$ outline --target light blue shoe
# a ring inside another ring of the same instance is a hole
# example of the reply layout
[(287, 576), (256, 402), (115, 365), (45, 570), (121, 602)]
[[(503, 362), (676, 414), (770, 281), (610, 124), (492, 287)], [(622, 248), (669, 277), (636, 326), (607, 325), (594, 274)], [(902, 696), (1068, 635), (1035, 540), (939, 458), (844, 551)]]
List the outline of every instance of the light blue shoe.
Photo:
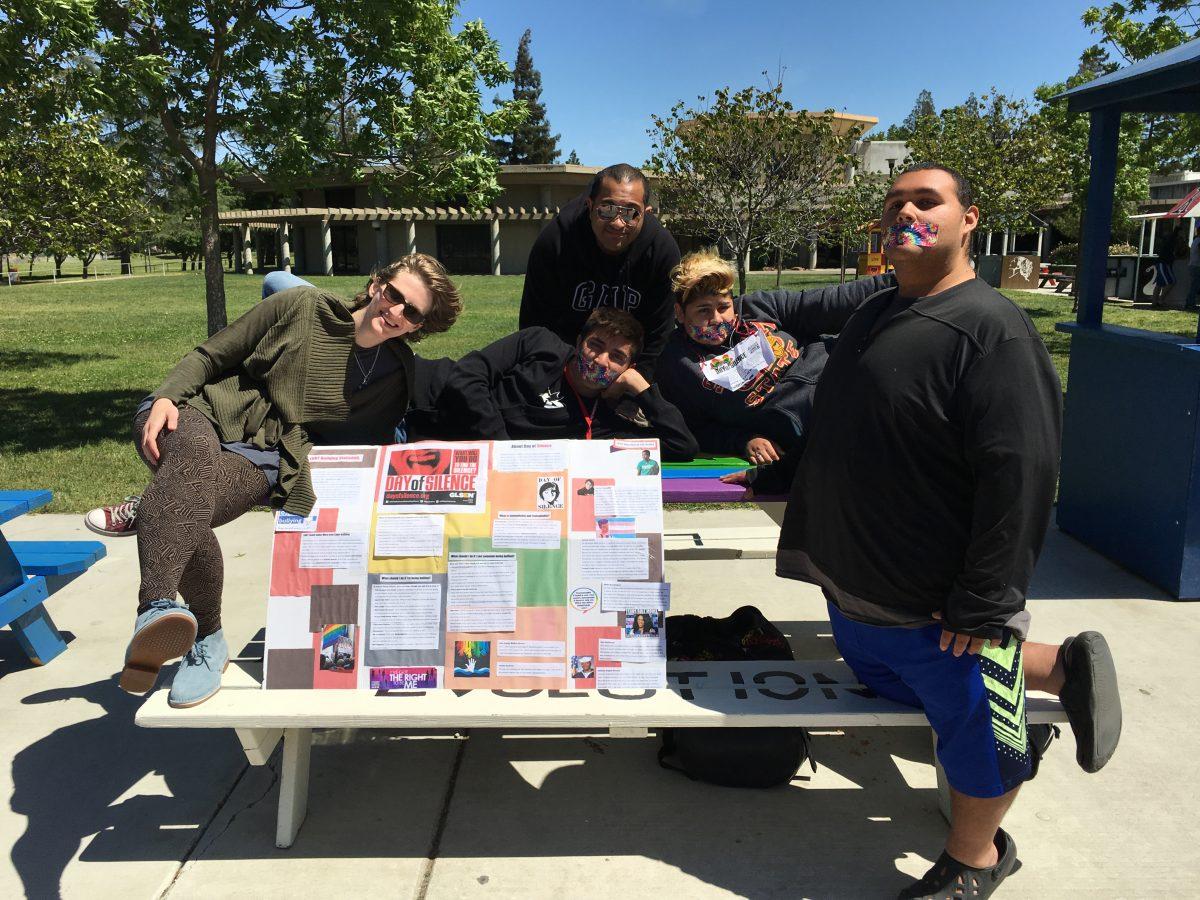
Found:
[(221, 676), (228, 664), (228, 649), (222, 630), (218, 628), (216, 632), (196, 641), (181, 661), (168, 695), (168, 704), (174, 708), (184, 708), (198, 705), (213, 696), (221, 687)]
[(152, 689), (163, 664), (184, 655), (194, 643), (197, 630), (197, 620), (184, 604), (168, 598), (151, 601), (150, 608), (137, 617), (134, 634), (128, 647), (119, 683), (120, 687), (128, 692), (143, 694)]

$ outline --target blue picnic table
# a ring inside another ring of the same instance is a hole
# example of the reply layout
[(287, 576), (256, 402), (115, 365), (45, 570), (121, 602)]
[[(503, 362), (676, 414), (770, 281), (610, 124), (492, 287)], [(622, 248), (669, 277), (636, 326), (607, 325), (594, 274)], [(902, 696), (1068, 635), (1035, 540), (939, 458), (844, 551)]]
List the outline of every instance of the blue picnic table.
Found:
[[(0, 529), (0, 627), (9, 626), (23, 650), (34, 664), (46, 664), (66, 649), (66, 644), (44, 606), (44, 601), (61, 586), (85, 571), (107, 553), (105, 547), (100, 541), (8, 541)], [(52, 500), (52, 492), (47, 490), (0, 491), (0, 526), (46, 504)]]

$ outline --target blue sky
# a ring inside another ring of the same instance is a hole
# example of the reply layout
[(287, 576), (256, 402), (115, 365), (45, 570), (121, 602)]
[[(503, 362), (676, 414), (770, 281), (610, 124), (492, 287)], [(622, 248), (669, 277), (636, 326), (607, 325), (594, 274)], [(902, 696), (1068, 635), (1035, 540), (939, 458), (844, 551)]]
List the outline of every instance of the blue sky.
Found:
[(650, 114), (665, 114), (678, 99), (689, 103), (721, 86), (764, 85), (763, 70), (775, 73), (782, 65), (786, 94), (795, 106), (877, 116), (881, 122), (873, 133), (906, 116), (921, 88), (930, 89), (938, 108), (960, 102), (970, 92), (983, 93), (993, 85), (1009, 95), (1030, 98), (1037, 84), (1063, 80), (1074, 72), (1080, 52), (1095, 40), (1080, 22), (1081, 11), (1098, 0), (931, 0), (910, 4), (840, 0), (796, 0), (792, 2), (715, 0), (462, 0), (461, 16), (483, 20), (511, 66), (523, 29), (531, 27), (533, 59), (543, 78), (543, 96), (553, 131), (560, 133), (561, 160), (575, 147), (584, 164), (644, 163), (649, 153)]

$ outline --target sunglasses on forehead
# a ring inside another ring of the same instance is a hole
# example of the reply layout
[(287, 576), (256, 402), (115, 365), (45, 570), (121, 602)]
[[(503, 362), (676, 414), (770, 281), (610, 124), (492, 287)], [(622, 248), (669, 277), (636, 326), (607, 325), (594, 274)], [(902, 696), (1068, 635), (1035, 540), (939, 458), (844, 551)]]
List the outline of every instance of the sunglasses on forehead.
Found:
[(401, 314), (408, 322), (414, 325), (422, 325), (426, 318), (425, 314), (411, 305), (400, 291), (390, 283), (382, 282), (381, 287), (382, 298), (391, 306), (402, 305)]
[(603, 220), (610, 221), (620, 217), (627, 223), (632, 224), (637, 222), (641, 215), (641, 211), (636, 207), (618, 204), (608, 201), (597, 204), (595, 208), (598, 216)]

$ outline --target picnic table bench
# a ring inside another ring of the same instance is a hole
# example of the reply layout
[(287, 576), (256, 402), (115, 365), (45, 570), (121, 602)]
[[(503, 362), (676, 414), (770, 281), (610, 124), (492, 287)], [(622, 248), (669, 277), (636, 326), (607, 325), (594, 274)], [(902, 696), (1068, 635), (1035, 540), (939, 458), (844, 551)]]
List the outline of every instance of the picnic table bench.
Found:
[(1056, 282), (1055, 293), (1062, 293), (1065, 288), (1070, 288), (1070, 292), (1074, 294), (1075, 272), (1077, 267), (1073, 265), (1055, 265), (1047, 264), (1042, 266), (1039, 283), (1040, 288), (1047, 287), (1051, 280)]
[[(825, 729), (871, 726), (929, 726), (923, 712), (878, 696), (858, 682), (847, 665), (836, 660), (737, 662), (667, 662), (667, 688), (596, 690), (488, 690), (378, 691), (263, 690), (259, 678), (261, 660), (236, 660), (224, 674), (222, 690), (203, 704), (182, 710), (169, 707), (164, 689), (153, 693), (135, 715), (136, 725), (149, 728), (221, 728), (234, 730), (250, 765), (265, 765), (282, 742), (276, 845), (286, 849), (294, 842), (306, 816), (313, 730), (329, 728), (388, 729), (501, 729), (512, 732), (567, 729), (619, 738), (647, 738), (656, 729), (699, 727), (797, 727)], [(664, 503), (744, 503), (744, 487), (720, 483), (719, 475), (749, 467), (743, 459), (711, 458), (663, 466)], [(765, 525), (761, 528), (704, 529), (702, 533), (664, 533), (664, 551), (668, 558), (687, 558), (689, 549), (748, 556), (773, 556), (779, 528)], [(1056, 698), (1031, 695), (1026, 703), (1029, 724), (1065, 722), (1066, 715)], [(936, 769), (940, 810), (949, 819), (949, 789), (934, 753), (932, 761)], [(761, 505), (779, 523), (785, 497), (756, 497), (749, 501)], [(758, 552), (748, 552), (747, 542), (759, 541)]]
[[(8, 541), (0, 530), (0, 627), (10, 626), (20, 646), (34, 664), (41, 665), (47, 663), (66, 649), (66, 644), (43, 604), (48, 597), (106, 555), (106, 547), (99, 541)], [(50, 491), (0, 491), (0, 525), (49, 503), (53, 497)]]
[[(135, 716), (137, 725), (150, 728), (218, 728), (234, 730), (251, 765), (266, 765), (276, 746), (283, 741), (275, 845), (285, 849), (293, 844), (306, 815), (313, 729), (331, 728), (388, 729), (450, 729), (494, 728), (515, 731), (571, 729), (593, 734), (606, 731), (613, 738), (647, 738), (653, 729), (699, 727), (796, 727), (834, 729), (869, 726), (928, 726), (923, 712), (878, 696), (858, 683), (848, 667), (840, 661), (668, 662), (666, 688), (601, 690), (448, 690), (371, 693), (360, 691), (264, 690), (250, 669), (235, 661), (225, 673), (222, 690), (205, 703), (186, 709), (171, 709), (164, 689), (151, 695)], [(1056, 699), (1031, 695), (1026, 703), (1029, 723), (1065, 722), (1065, 713)], [(935, 757), (941, 811), (949, 817), (949, 790)]]

